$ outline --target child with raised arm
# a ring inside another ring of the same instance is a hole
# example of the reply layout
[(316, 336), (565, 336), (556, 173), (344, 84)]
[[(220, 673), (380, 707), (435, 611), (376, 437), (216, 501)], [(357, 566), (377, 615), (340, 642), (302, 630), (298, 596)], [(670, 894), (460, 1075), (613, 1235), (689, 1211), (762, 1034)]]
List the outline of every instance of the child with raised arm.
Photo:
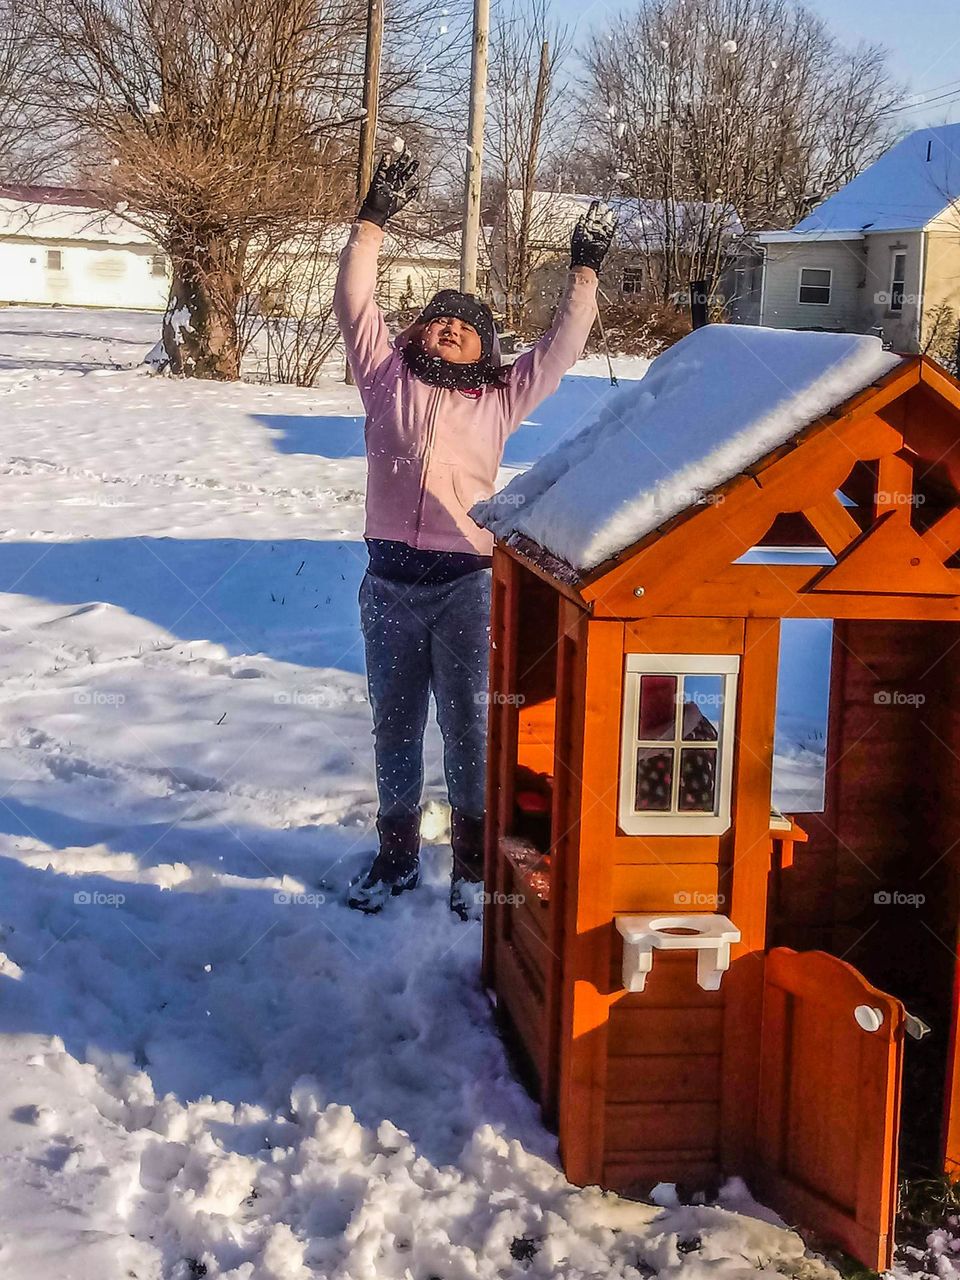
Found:
[(482, 875), (489, 618), (492, 536), (470, 520), (469, 508), (492, 495), (507, 436), (551, 393), (581, 354), (596, 314), (597, 274), (613, 235), (614, 216), (595, 201), (573, 231), (570, 272), (550, 330), (509, 368), (503, 367), (492, 312), (476, 295), (441, 289), (393, 344), (374, 296), (378, 257), (386, 221), (414, 197), (417, 162), (405, 153), (381, 160), (341, 256), (333, 304), (364, 409), (367, 474), (365, 539), (370, 559), (359, 597), (375, 743), (379, 848), (368, 871), (351, 883), (348, 902), (354, 908), (370, 913), (418, 883), (424, 735), (431, 689), (435, 698), (450, 805), (453, 859), (449, 906), (465, 920), (475, 915)]

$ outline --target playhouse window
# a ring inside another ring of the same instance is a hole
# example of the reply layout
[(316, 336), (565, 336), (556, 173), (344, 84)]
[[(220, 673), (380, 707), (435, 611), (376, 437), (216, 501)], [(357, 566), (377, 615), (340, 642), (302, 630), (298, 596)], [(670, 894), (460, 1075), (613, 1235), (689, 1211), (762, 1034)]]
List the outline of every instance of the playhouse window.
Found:
[(668, 655), (630, 654), (626, 661), (619, 811), (620, 827), (628, 834), (675, 834), (722, 833), (730, 824), (731, 745), (739, 658), (733, 655)]
[(798, 300), (800, 304), (827, 305), (831, 302), (832, 269), (822, 268), (801, 268), (799, 275), (799, 283)]

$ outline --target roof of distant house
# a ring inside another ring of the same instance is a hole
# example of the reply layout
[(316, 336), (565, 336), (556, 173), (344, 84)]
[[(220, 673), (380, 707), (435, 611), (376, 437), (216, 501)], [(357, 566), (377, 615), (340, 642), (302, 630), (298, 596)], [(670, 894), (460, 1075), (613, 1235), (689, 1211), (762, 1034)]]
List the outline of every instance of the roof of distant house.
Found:
[[(539, 190), (533, 192), (532, 225), (531, 238), (535, 245), (560, 248), (567, 244), (574, 223), (596, 198), (616, 211), (618, 218), (616, 242), (620, 247), (645, 252), (663, 248), (666, 243), (682, 241), (684, 237), (719, 232), (726, 237), (740, 235), (742, 228), (734, 209), (717, 202), (665, 202), (661, 200), (613, 195), (604, 197), (587, 194)], [(516, 215), (522, 196), (522, 191), (510, 189), (509, 198)]]
[(0, 185), (0, 199), (19, 201), (36, 204), (67, 206), (73, 206), (91, 209), (101, 209), (103, 205), (90, 192), (82, 189), (57, 186), (25, 184)]
[(916, 130), (893, 146), (862, 173), (828, 199), (788, 232), (766, 232), (758, 238), (763, 242), (856, 238), (874, 232), (920, 230), (960, 199), (960, 123)]

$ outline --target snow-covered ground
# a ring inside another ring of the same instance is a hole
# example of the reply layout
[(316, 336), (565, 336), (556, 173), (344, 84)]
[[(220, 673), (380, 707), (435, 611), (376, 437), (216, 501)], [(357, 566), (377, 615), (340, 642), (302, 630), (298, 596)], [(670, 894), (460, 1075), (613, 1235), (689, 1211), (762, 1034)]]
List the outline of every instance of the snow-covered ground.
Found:
[[(361, 422), (358, 396), (332, 375), (316, 390), (194, 385), (149, 377), (135, 366), (155, 338), (156, 316), (15, 309), (0, 312), (0, 1275), (5, 1280), (215, 1280), (348, 1280), (498, 1277), (819, 1277), (828, 1270), (733, 1183), (719, 1206), (642, 1205), (571, 1187), (558, 1171), (554, 1141), (509, 1069), (478, 980), (479, 929), (453, 918), (443, 901), (448, 862), (437, 735), (430, 732), (427, 886), (375, 919), (344, 909), (339, 892), (371, 848), (372, 759), (355, 598), (363, 567)], [(591, 416), (611, 391), (597, 360), (585, 362), (511, 443), (504, 478)], [(644, 370), (636, 361), (618, 363), (621, 377)]]

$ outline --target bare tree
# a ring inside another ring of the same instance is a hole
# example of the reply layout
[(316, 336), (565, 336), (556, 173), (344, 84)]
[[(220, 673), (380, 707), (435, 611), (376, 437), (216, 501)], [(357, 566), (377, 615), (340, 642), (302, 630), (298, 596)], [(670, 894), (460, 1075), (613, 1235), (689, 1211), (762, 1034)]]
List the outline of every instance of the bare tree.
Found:
[[(362, 0), (21, 0), (32, 4), (45, 52), (45, 70), (37, 95), (70, 136), (80, 158), (79, 177), (104, 205), (146, 230), (170, 256), (173, 282), (162, 334), (172, 371), (201, 377), (236, 378), (239, 372), (238, 304), (263, 263), (281, 245), (349, 217), (355, 208), (356, 139), (359, 126), (365, 5)], [(397, 0), (385, 58), (383, 127), (413, 122), (414, 87), (429, 64), (422, 51), (437, 40), (424, 26), (427, 0)]]
[(491, 190), (485, 202), (488, 209), (495, 205), (496, 244), (488, 245), (496, 286), (503, 294), (505, 315), (511, 325), (521, 324), (532, 266), (532, 243), (536, 238), (538, 214), (544, 203), (534, 201), (535, 188), (547, 167), (555, 161), (569, 127), (569, 113), (558, 111), (561, 89), (557, 75), (571, 47), (567, 31), (550, 20), (549, 0), (534, 1), (497, 11), (491, 42), (492, 49), (486, 149)]
[(33, 183), (49, 173), (53, 146), (50, 137), (44, 132), (39, 112), (32, 103), (32, 84), (40, 69), (36, 40), (37, 34), (35, 17), (16, 0), (0, 0), (0, 184)]
[(584, 104), (592, 129), (584, 160), (596, 186), (610, 194), (632, 195), (637, 201), (639, 243), (660, 266), (660, 290), (664, 300), (689, 279), (717, 278), (732, 242), (759, 229), (789, 226), (868, 164), (890, 143), (887, 110), (899, 92), (888, 74), (885, 52), (872, 45), (845, 50), (817, 17), (791, 0), (642, 0), (638, 8), (615, 19), (607, 30), (595, 33), (585, 54), (590, 83)]

